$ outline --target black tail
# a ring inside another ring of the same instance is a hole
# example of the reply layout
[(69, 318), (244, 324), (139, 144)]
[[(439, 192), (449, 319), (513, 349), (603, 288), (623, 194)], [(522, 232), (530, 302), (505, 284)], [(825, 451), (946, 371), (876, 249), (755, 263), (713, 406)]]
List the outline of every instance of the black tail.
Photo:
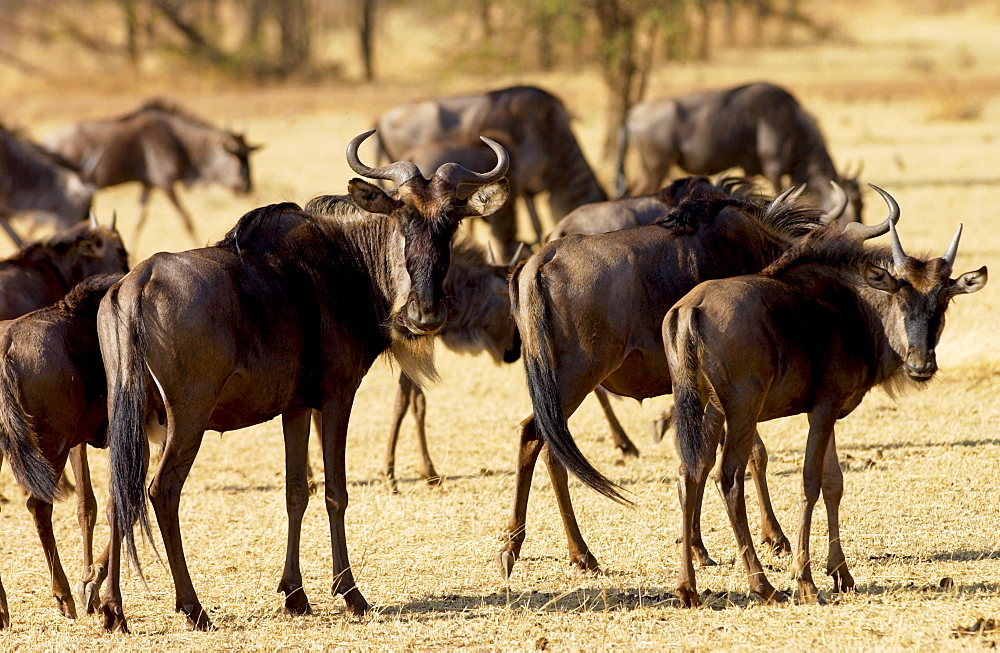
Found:
[[(674, 308), (667, 315), (667, 328), (664, 337), (668, 347), (668, 358), (670, 365), (674, 398), (674, 418), (676, 445), (682, 464), (689, 469), (695, 469), (702, 459), (702, 454), (706, 446), (703, 421), (705, 409), (699, 386), (699, 374), (698, 363), (700, 344), (697, 332), (698, 308), (685, 310)], [(685, 320), (686, 324), (678, 328), (679, 320)]]
[[(621, 494), (621, 489), (592, 466), (576, 445), (568, 428), (567, 421), (562, 409), (552, 361), (552, 336), (548, 328), (548, 310), (542, 294), (540, 275), (530, 263), (516, 269), (510, 283), (512, 310), (523, 338), (522, 352), (537, 431), (557, 460), (585, 484), (606, 497), (623, 504), (632, 503)], [(526, 308), (523, 313), (518, 289), (520, 276), (529, 268), (534, 282), (527, 287)]]
[(628, 190), (625, 169), (625, 161), (628, 145), (628, 132), (624, 123), (619, 128), (617, 146), (617, 162), (616, 173), (615, 194), (616, 200), (627, 196)]
[(52, 503), (58, 494), (58, 477), (51, 465), (44, 457), (38, 445), (38, 437), (29, 417), (25, 411), (17, 390), (20, 386), (9, 359), (5, 356), (0, 362), (0, 450), (8, 460), (18, 483), (35, 498)]
[(137, 521), (148, 539), (152, 542), (145, 497), (145, 481), (148, 464), (148, 450), (144, 426), (147, 394), (147, 373), (146, 369), (147, 341), (140, 303), (141, 292), (137, 292), (130, 313), (124, 315), (118, 301), (119, 287), (113, 287), (109, 294), (112, 315), (114, 344), (108, 343), (101, 348), (106, 351), (113, 347), (114, 355), (105, 357), (110, 394), (108, 435), (110, 466), (110, 495), (114, 504), (115, 518), (125, 540), (127, 554), (141, 575), (134, 537), (133, 526)]

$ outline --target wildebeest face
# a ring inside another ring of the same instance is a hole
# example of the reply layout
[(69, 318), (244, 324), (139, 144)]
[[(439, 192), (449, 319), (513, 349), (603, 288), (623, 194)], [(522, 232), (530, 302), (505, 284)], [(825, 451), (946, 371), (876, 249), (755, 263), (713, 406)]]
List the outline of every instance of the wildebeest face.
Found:
[(907, 348), (904, 360), (905, 371), (913, 380), (928, 381), (937, 370), (935, 350), (945, 323), (945, 313), (949, 302), (955, 295), (976, 292), (987, 283), (987, 270), (985, 266), (975, 271), (966, 273), (955, 279), (950, 279), (951, 263), (943, 257), (924, 262), (908, 256), (902, 265), (896, 265), (897, 277), (882, 268), (869, 264), (865, 270), (865, 280), (871, 287), (893, 294), (895, 307), (902, 315), (907, 341)]
[(229, 188), (237, 194), (248, 194), (252, 189), (252, 183), (249, 162), (249, 155), (260, 147), (248, 145), (241, 134), (229, 133), (218, 133), (218, 140), (211, 149), (208, 164), (205, 171), (209, 180), (217, 182)]

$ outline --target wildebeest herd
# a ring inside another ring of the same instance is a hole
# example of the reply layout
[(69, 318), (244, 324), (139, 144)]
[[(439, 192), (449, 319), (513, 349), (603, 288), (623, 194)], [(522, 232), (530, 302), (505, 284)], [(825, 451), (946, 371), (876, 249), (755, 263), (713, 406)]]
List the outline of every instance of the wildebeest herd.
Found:
[[(152, 187), (166, 192), (193, 238), (194, 222), (175, 196), (174, 183), (215, 182), (244, 194), (252, 188), (246, 136), (219, 128), (171, 104), (156, 100), (118, 118), (69, 126), (39, 145), (12, 130), (0, 129), (0, 222), (20, 250), (0, 265), (0, 449), (24, 491), (50, 568), (53, 597), (62, 615), (76, 618), (77, 606), (101, 614), (105, 630), (128, 632), (120, 581), (124, 557), (140, 572), (134, 526), (153, 539), (145, 498), (151, 442), (163, 449), (148, 489), (175, 587), (175, 607), (195, 630), (213, 628), (189, 575), (177, 516), (181, 492), (206, 430), (233, 431), (282, 416), (288, 539), (279, 589), (289, 614), (310, 613), (299, 564), (300, 527), (309, 498), (307, 447), (312, 420), (321, 442), (335, 589), (355, 615), (370, 609), (350, 566), (344, 523), (348, 502), (345, 449), (352, 404), (363, 378), (379, 356), (394, 358), (402, 374), (382, 473), (395, 490), (394, 452), (401, 420), (411, 406), (417, 419), (424, 478), (441, 482), (426, 448), (422, 384), (434, 379), (433, 338), (458, 351), (488, 351), (497, 362), (523, 360), (533, 414), (519, 424), (513, 508), (496, 558), (501, 575), (510, 576), (523, 546), (531, 475), (540, 454), (547, 467), (566, 532), (571, 564), (590, 571), (599, 567), (578, 526), (569, 493), (567, 470), (599, 493), (627, 504), (628, 497), (581, 454), (566, 422), (589, 393), (596, 392), (622, 454), (640, 454), (611, 411), (608, 393), (640, 399), (673, 393), (682, 523), (678, 599), (688, 607), (700, 603), (693, 565), (712, 563), (699, 529), (704, 487), (713, 466), (753, 592), (767, 603), (789, 599), (766, 579), (747, 525), (743, 478), (748, 465), (760, 499), (763, 542), (779, 553), (791, 553), (799, 601), (817, 601), (809, 550), (812, 508), (822, 492), (829, 519), (828, 572), (838, 593), (855, 588), (841, 544), (838, 510), (844, 487), (833, 429), (874, 388), (925, 384), (937, 371), (935, 352), (950, 299), (985, 286), (986, 268), (952, 277), (962, 225), (940, 259), (908, 256), (895, 229), (902, 210), (888, 192), (873, 186), (889, 209), (884, 221), (864, 226), (858, 179), (836, 171), (817, 123), (784, 88), (760, 83), (637, 105), (622, 128), (619, 188), (624, 189), (625, 148), (631, 142), (643, 164), (635, 196), (609, 200), (575, 138), (567, 109), (551, 92), (524, 86), (408, 104), (390, 110), (347, 145), (347, 161), (356, 174), (345, 195), (320, 195), (304, 205), (274, 204), (249, 211), (216, 245), (178, 253), (159, 253), (131, 268), (114, 219), (105, 227), (87, 210), (97, 189), (132, 180), (142, 185), (139, 233)], [(793, 549), (771, 508), (759, 421), (808, 413), (799, 531)], [(84, 572), (75, 598), (57, 553), (50, 515), (67, 460), (73, 467), (84, 548)], [(87, 466), (86, 445), (110, 449), (109, 543), (96, 561), (91, 550), (97, 510)], [(8, 219), (22, 210), (57, 227), (56, 235), (25, 246)], [(503, 260), (458, 229), (465, 219), (486, 218)], [(534, 234), (528, 251), (517, 237), (515, 200), (524, 201)], [(680, 177), (661, 186), (674, 165), (695, 176), (741, 168), (747, 178)], [(373, 168), (359, 160), (358, 147), (375, 133), (380, 157)], [(546, 236), (533, 199), (547, 192), (554, 229)], [(764, 193), (750, 177), (760, 174), (779, 192), (787, 180), (807, 191)], [(6, 596), (0, 584), (0, 626), (11, 625)], [(867, 242), (889, 233), (888, 247)]]

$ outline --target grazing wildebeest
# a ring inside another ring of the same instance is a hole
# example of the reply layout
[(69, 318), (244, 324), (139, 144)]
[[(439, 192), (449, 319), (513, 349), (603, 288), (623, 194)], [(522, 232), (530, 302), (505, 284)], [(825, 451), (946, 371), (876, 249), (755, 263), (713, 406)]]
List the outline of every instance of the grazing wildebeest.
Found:
[[(455, 162), (469, 169), (485, 169), (494, 163), (495, 155), (489, 147), (476, 136), (458, 135), (447, 140), (427, 142), (410, 148), (397, 158), (415, 163), (423, 174), (431, 174), (446, 162)], [(507, 177), (511, 184), (511, 189), (507, 200), (499, 210), (484, 219), (489, 223), (492, 236), (500, 247), (501, 256), (506, 259), (512, 257), (520, 246), (517, 236), (515, 202), (520, 193), (516, 185), (518, 178), (518, 151), (510, 136), (497, 130), (487, 130), (482, 134), (503, 145), (507, 151), (510, 162)], [(537, 240), (541, 238), (541, 227), (535, 224)]]
[(136, 242), (147, 216), (149, 193), (155, 187), (165, 193), (183, 220), (185, 228), (193, 240), (197, 240), (193, 222), (176, 195), (175, 184), (218, 183), (241, 195), (253, 190), (248, 156), (259, 147), (247, 143), (243, 134), (215, 127), (175, 105), (159, 100), (152, 100), (129, 114), (113, 119), (83, 122), (63, 127), (49, 134), (44, 144), (80, 168), (85, 179), (100, 188), (131, 182), (141, 183), (140, 210), (135, 237)]
[(34, 310), (53, 304), (84, 278), (95, 274), (123, 273), (128, 270), (127, 254), (113, 222), (108, 226), (99, 225), (92, 215), (90, 222), (83, 222), (55, 234), (44, 241), (27, 245), (10, 257), (0, 262), (0, 320), (12, 319)]
[[(660, 326), (662, 317), (674, 302), (703, 280), (759, 271), (820, 224), (820, 211), (800, 204), (776, 202), (769, 205), (730, 195), (722, 189), (706, 184), (699, 186), (659, 223), (589, 237), (573, 235), (547, 244), (514, 272), (511, 281), (512, 308), (522, 339), (522, 352), (534, 414), (521, 422), (513, 508), (497, 558), (502, 573), (509, 575), (525, 538), (525, 518), (532, 474), (539, 453), (543, 450), (568, 539), (571, 564), (586, 569), (598, 568), (597, 562), (580, 534), (568, 492), (565, 461), (582, 461), (566, 422), (587, 394), (600, 386), (620, 395), (641, 399), (671, 393), (671, 381), (664, 353)], [(764, 478), (766, 451), (758, 439), (754, 448), (754, 477), (761, 495), (763, 540), (780, 551), (790, 548), (769, 506)], [(870, 236), (886, 232), (885, 224), (867, 227), (854, 223), (851, 230)], [(619, 498), (617, 488), (592, 475), (586, 480), (600, 485), (602, 493)], [(710, 560), (698, 533), (693, 544), (700, 560)]]
[(119, 581), (122, 536), (132, 561), (138, 564), (132, 527), (137, 521), (150, 535), (143, 488), (148, 463), (142, 425), (149, 412), (166, 421), (165, 449), (149, 490), (175, 585), (176, 607), (196, 630), (213, 627), (192, 586), (182, 546), (178, 518), (179, 495), (206, 429), (231, 432), (282, 415), (286, 454), (286, 497), (289, 525), (285, 568), (279, 585), (287, 611), (298, 615), (311, 611), (302, 584), (298, 553), (301, 522), (308, 498), (306, 453), (311, 409), (321, 410), (326, 505), (331, 525), (334, 589), (356, 615), (370, 607), (355, 583), (347, 552), (344, 517), (348, 499), (345, 474), (345, 443), (351, 407), (359, 384), (377, 357), (390, 352), (410, 377), (419, 380), (433, 374), (433, 337), (448, 318), (443, 283), (449, 267), (451, 239), (464, 216), (488, 214), (506, 200), (506, 152), (494, 143), (498, 161), (493, 170), (482, 175), (449, 162), (427, 181), (411, 162), (398, 162), (374, 169), (359, 162), (357, 148), (370, 132), (354, 137), (347, 149), (348, 164), (361, 176), (392, 181), (397, 189), (391, 196), (366, 180), (352, 179), (348, 194), (311, 203), (321, 214), (308, 213), (289, 203), (252, 210), (215, 246), (175, 254), (159, 253), (141, 264), (108, 292), (98, 314), (99, 337), (108, 378), (111, 482), (109, 581), (101, 598), (105, 628), (126, 630)]
[[(451, 264), (444, 282), (444, 291), (449, 305), (449, 319), (436, 335), (452, 351), (474, 354), (487, 351), (496, 363), (516, 361), (520, 355), (520, 341), (511, 315), (508, 288), (508, 276), (514, 259), (507, 265), (495, 265), (487, 256), (481, 247), (467, 239), (457, 242), (452, 248)], [(420, 475), (430, 483), (440, 483), (440, 478), (435, 470), (427, 449), (425, 428), (426, 398), (419, 384), (402, 371), (399, 378), (399, 385), (383, 465), (383, 475), (393, 491), (397, 489), (395, 474), (395, 450), (403, 417), (411, 408), (415, 419), (421, 462)]]
[[(805, 451), (799, 532), (792, 564), (801, 602), (816, 602), (818, 595), (812, 576), (809, 548), (812, 510), (822, 488), (829, 524), (829, 554), (826, 572), (834, 578), (834, 591), (848, 591), (855, 587), (842, 550), (839, 531), (839, 505), (843, 490), (843, 478), (836, 454), (834, 427), (837, 420), (850, 414), (875, 385), (893, 390), (926, 384), (937, 370), (935, 348), (943, 329), (946, 308), (954, 296), (979, 290), (987, 281), (987, 267), (950, 279), (962, 226), (943, 256), (927, 260), (906, 256), (893, 226), (891, 247), (871, 247), (835, 231), (826, 231), (792, 249), (758, 275), (711, 281), (698, 285), (670, 310), (663, 321), (663, 336), (676, 396), (677, 446), (681, 461), (678, 485), (683, 513), (683, 540), (691, 542), (691, 526), (704, 484), (715, 458), (716, 436), (704, 432), (702, 422), (707, 403), (725, 416), (726, 432), (722, 445), (718, 479), (752, 590), (767, 602), (787, 600), (767, 580), (748, 531), (743, 493), (743, 475), (758, 422), (806, 412), (810, 421)], [(678, 593), (685, 606), (699, 604), (690, 549), (683, 547)]]
[[(92, 542), (96, 510), (85, 457), (71, 455), (88, 445), (105, 446), (107, 419), (106, 379), (97, 337), (96, 318), (99, 303), (110, 286), (121, 278), (122, 273), (87, 277), (56, 304), (7, 321), (0, 321), (0, 448), (10, 464), (18, 483), (29, 493), (27, 506), (34, 519), (51, 575), (51, 586), (57, 609), (66, 617), (76, 618), (76, 606), (57, 551), (51, 518), (58, 471), (64, 468), (69, 457), (72, 461), (79, 492), (89, 491), (89, 504), (80, 504), (78, 514), (84, 542), (84, 578), (90, 573), (93, 561)], [(10, 619), (5, 592), (0, 584), (0, 627), (9, 627)]]
[(849, 207), (840, 218), (841, 223), (861, 220), (862, 200), (857, 177), (846, 177), (837, 173), (815, 118), (805, 111), (787, 90), (769, 83), (753, 83), (733, 88), (699, 92), (666, 99), (639, 103), (630, 110), (621, 133), (618, 168), (618, 193), (625, 193), (624, 159), (629, 145), (634, 145), (641, 163), (639, 179), (632, 190), (637, 194), (654, 192), (662, 183), (673, 164), (691, 174), (716, 174), (734, 167), (742, 168), (747, 176), (764, 175), (776, 189), (784, 187), (783, 177), (787, 175), (793, 185), (809, 184), (807, 192), (818, 194), (820, 205), (829, 212), (836, 203), (829, 181), (837, 181), (849, 195)]
[(18, 212), (29, 212), (44, 215), (60, 229), (65, 229), (86, 219), (91, 203), (94, 187), (82, 180), (77, 170), (73, 169), (68, 163), (0, 124), (0, 225), (17, 247), (21, 247), (24, 242), (8, 223), (11, 216)]
[(548, 192), (551, 217), (557, 221), (577, 206), (608, 199), (586, 160), (571, 128), (569, 115), (561, 101), (547, 91), (531, 86), (516, 86), (474, 95), (449, 97), (408, 103), (386, 111), (377, 122), (380, 146), (390, 159), (398, 159), (405, 150), (430, 142), (462, 137), (469, 139), (488, 130), (498, 130), (509, 134), (518, 150), (518, 167), (512, 184), (523, 197), (533, 224), (540, 224), (533, 198), (539, 193)]

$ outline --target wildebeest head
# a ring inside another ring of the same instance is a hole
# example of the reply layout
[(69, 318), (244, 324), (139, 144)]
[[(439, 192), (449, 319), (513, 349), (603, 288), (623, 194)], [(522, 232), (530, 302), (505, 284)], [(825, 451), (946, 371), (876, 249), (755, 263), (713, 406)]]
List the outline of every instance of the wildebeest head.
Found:
[(205, 182), (216, 182), (227, 187), (238, 194), (247, 194), (253, 189), (248, 156), (262, 146), (246, 143), (245, 134), (221, 129), (209, 132), (208, 155), (200, 169)]
[(984, 266), (977, 270), (963, 274), (956, 279), (950, 278), (962, 228), (960, 224), (944, 256), (925, 261), (905, 254), (894, 226), (890, 223), (892, 243), (893, 273), (867, 262), (863, 278), (870, 287), (892, 294), (896, 308), (902, 313), (907, 341), (904, 368), (909, 377), (917, 381), (928, 381), (937, 370), (935, 348), (944, 326), (946, 309), (951, 299), (956, 295), (975, 292), (984, 287), (987, 281), (987, 268)]
[(840, 219), (842, 225), (852, 222), (861, 222), (863, 206), (862, 191), (859, 179), (861, 170), (860, 164), (855, 172), (848, 173), (844, 173), (838, 176), (836, 181), (847, 196), (847, 207)]
[(349, 185), (349, 196), (357, 206), (370, 213), (386, 215), (394, 221), (403, 238), (404, 269), (399, 270), (399, 296), (393, 315), (393, 326), (399, 334), (419, 336), (433, 334), (444, 324), (447, 314), (443, 286), (450, 262), (450, 244), (460, 221), (467, 216), (486, 216), (497, 210), (507, 198), (510, 187), (504, 178), (509, 159), (504, 148), (493, 140), (483, 139), (496, 153), (498, 161), (494, 169), (484, 174), (474, 172), (454, 163), (442, 164), (428, 180), (422, 177), (416, 165), (408, 161), (396, 162), (374, 169), (362, 164), (358, 158), (357, 150), (361, 142), (372, 134), (373, 130), (354, 138), (348, 146), (347, 157), (353, 171), (371, 179), (384, 179), (396, 184), (396, 191), (387, 193), (375, 185), (361, 179), (352, 179)]
[(103, 274), (123, 274), (129, 271), (128, 256), (121, 237), (116, 228), (116, 217), (112, 218), (110, 225), (105, 226), (98, 223), (92, 212), (89, 221), (80, 223), (72, 228), (56, 234), (46, 243), (58, 256), (71, 263), (75, 277), (81, 278), (92, 275)]

